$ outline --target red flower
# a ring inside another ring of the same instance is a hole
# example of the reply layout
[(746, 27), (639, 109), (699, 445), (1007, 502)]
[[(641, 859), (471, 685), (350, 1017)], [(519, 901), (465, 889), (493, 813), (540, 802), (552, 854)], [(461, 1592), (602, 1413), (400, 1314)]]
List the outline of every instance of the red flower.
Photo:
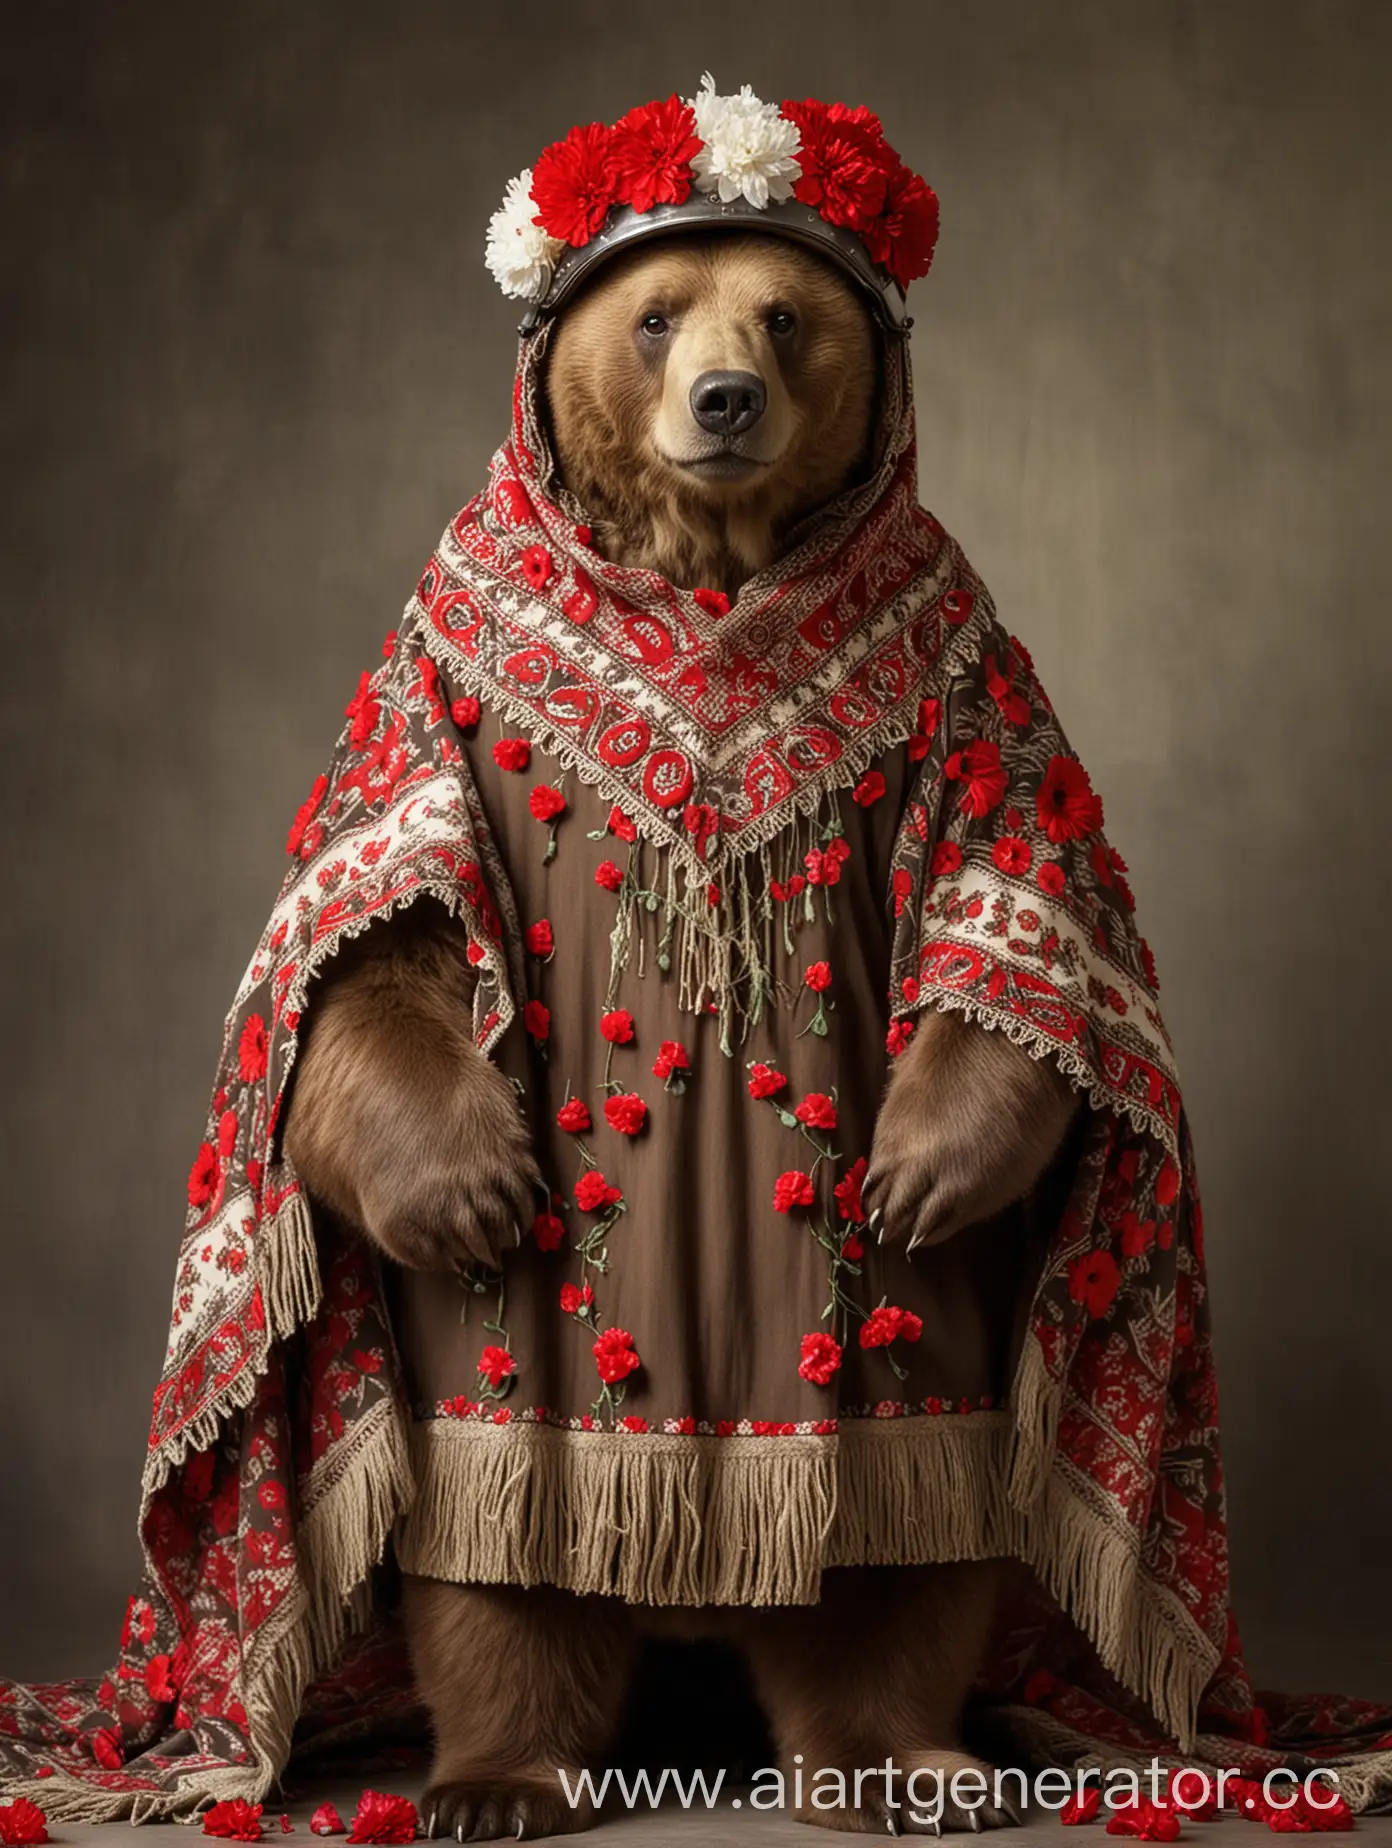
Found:
[(914, 1344), (920, 1339), (922, 1331), (922, 1319), (912, 1312), (892, 1305), (880, 1305), (872, 1313), (859, 1330), (859, 1344), (864, 1349), (887, 1346), (899, 1338)]
[(1009, 875), (1022, 876), (1028, 872), (1032, 862), (1032, 850), (1024, 840), (1015, 836), (1006, 836), (996, 841), (991, 852), (996, 868)]
[(794, 185), (794, 195), (800, 202), (813, 206), (825, 221), (864, 233), (884, 209), (890, 160), (877, 117), (863, 109), (849, 110), (841, 103), (829, 106), (811, 99), (802, 102), (784, 101), (780, 113), (798, 126), (800, 134), (798, 160), (802, 173)]
[(815, 1197), (814, 1187), (809, 1175), (805, 1171), (793, 1170), (780, 1175), (775, 1184), (773, 1203), (774, 1210), (783, 1213), (788, 1213), (799, 1207), (806, 1207), (813, 1204)]
[(541, 1001), (533, 999), (527, 1002), (523, 1012), (523, 1021), (525, 1029), (537, 1042), (542, 1043), (548, 1039), (550, 1030), (550, 1011)]
[(345, 1825), (335, 1806), (330, 1802), (325, 1801), (317, 1808), (310, 1819), (309, 1827), (312, 1832), (319, 1836), (345, 1833)]
[(1173, 1810), (1158, 1807), (1148, 1799), (1143, 1799), (1116, 1810), (1106, 1824), (1106, 1832), (1114, 1836), (1130, 1836), (1149, 1841), (1175, 1841), (1181, 1833), (1179, 1817)]
[(641, 1358), (634, 1349), (631, 1333), (619, 1328), (610, 1328), (601, 1333), (592, 1348), (600, 1378), (607, 1385), (617, 1384), (641, 1366)]
[(96, 1761), (106, 1769), (120, 1769), (124, 1762), (119, 1730), (113, 1728), (104, 1728), (86, 1735)]
[(888, 175), (883, 214), (865, 229), (864, 238), (873, 260), (883, 265), (902, 289), (929, 272), (939, 231), (939, 205), (936, 195), (924, 180), (899, 162)]
[(253, 1805), (239, 1798), (215, 1803), (202, 1816), (202, 1831), (205, 1835), (240, 1841), (258, 1841), (262, 1839), (261, 1817), (263, 1805)]
[[(328, 788), (327, 778), (321, 774), (316, 780), (309, 795), (297, 811), (287, 837), (286, 850), (292, 856), (303, 853), (306, 846), (306, 836), (310, 824)], [(307, 851), (314, 851), (311, 845)]]
[(225, 1159), (231, 1156), (236, 1144), (239, 1127), (239, 1121), (235, 1112), (227, 1109), (219, 1118), (217, 1135), (219, 1155)]
[(607, 830), (630, 844), (636, 840), (636, 825), (618, 806), (612, 806), (607, 822)]
[(673, 1072), (685, 1072), (690, 1070), (689, 1055), (683, 1043), (671, 1040), (661, 1041), (658, 1056), (652, 1068), (653, 1075), (664, 1080), (672, 1076)]
[(187, 1186), (187, 1195), (190, 1206), (200, 1208), (208, 1204), (215, 1192), (220, 1178), (220, 1166), (216, 1152), (209, 1142), (203, 1141), (190, 1171)]
[(482, 1351), (477, 1364), (477, 1371), (486, 1378), (492, 1388), (497, 1389), (504, 1378), (511, 1376), (515, 1370), (515, 1359), (507, 1349), (494, 1345), (488, 1345)]
[(1120, 1279), (1119, 1268), (1111, 1252), (1099, 1250), (1078, 1257), (1069, 1264), (1069, 1289), (1072, 1300), (1084, 1304), (1090, 1316), (1096, 1318), (1104, 1315), (1115, 1297)]
[(1101, 800), (1093, 793), (1086, 770), (1076, 759), (1056, 754), (1051, 759), (1037, 795), (1038, 822), (1055, 845), (1082, 838), (1102, 827), (1103, 819)]
[(647, 1113), (647, 1105), (640, 1096), (634, 1093), (611, 1096), (604, 1105), (605, 1120), (611, 1128), (624, 1135), (636, 1136), (643, 1128)]
[(594, 877), (597, 884), (612, 892), (617, 892), (622, 885), (624, 877), (622, 870), (613, 861), (605, 860), (596, 868)]
[(621, 1190), (609, 1184), (602, 1172), (597, 1169), (590, 1169), (575, 1184), (574, 1195), (577, 1206), (584, 1212), (599, 1213), (623, 1200)]
[(730, 607), (730, 600), (726, 593), (718, 590), (697, 587), (692, 594), (699, 608), (710, 617), (718, 619), (728, 614)]
[(649, 1427), (646, 1419), (639, 1415), (628, 1414), (622, 1417), (620, 1421), (622, 1428), (629, 1432), (639, 1434), (647, 1432)]
[(553, 575), (553, 561), (550, 553), (543, 545), (535, 544), (522, 549), (521, 566), (524, 578), (536, 590), (542, 590)]
[(620, 1009), (607, 1012), (601, 1017), (600, 1030), (605, 1040), (616, 1045), (630, 1043), (634, 1037), (634, 1024), (632, 1014), (627, 1010)]
[(891, 1057), (898, 1057), (907, 1047), (914, 1031), (915, 1023), (911, 1018), (891, 1021), (886, 1037), (886, 1050)]
[[(451, 707), (451, 716), (457, 728), (464, 729), (477, 725), (481, 717), (481, 708), (479, 700), (472, 696), (461, 696), (454, 701)], [(322, 1807), (332, 1808), (331, 1804)]]
[(535, 819), (545, 822), (553, 820), (565, 811), (566, 801), (561, 791), (549, 785), (540, 784), (533, 787), (529, 797), (529, 811)]
[(765, 1099), (775, 1095), (786, 1086), (788, 1081), (785, 1075), (762, 1063), (756, 1063), (751, 1066), (748, 1087), (750, 1095), (756, 1099)]
[(559, 1217), (548, 1211), (543, 1211), (535, 1217), (531, 1228), (534, 1239), (539, 1249), (548, 1252), (558, 1249), (564, 1239), (564, 1226)]
[(418, 1830), (418, 1816), (415, 1806), (405, 1797), (365, 1789), (360, 1797), (347, 1839), (348, 1843), (401, 1844), (413, 1842)]
[(1096, 1819), (1101, 1806), (1101, 1791), (1099, 1787), (1089, 1786), (1082, 1791), (1079, 1797), (1070, 1800), (1060, 1813), (1060, 1823), (1065, 1826), (1075, 1826), (1090, 1823)]
[(960, 869), (963, 859), (961, 848), (953, 841), (940, 841), (935, 845), (930, 861), (930, 874), (935, 877), (954, 874)]
[(565, 139), (548, 147), (535, 165), (530, 197), (538, 208), (536, 220), (549, 235), (576, 247), (584, 246), (601, 227), (611, 205), (616, 201), (613, 132), (599, 123), (573, 127)]
[(282, 1833), (289, 1833), (294, 1832), (294, 1827), (290, 1820), (288, 1813), (281, 1813), (279, 1820), (279, 1825)]
[(830, 1335), (824, 1332), (811, 1332), (801, 1338), (801, 1357), (798, 1369), (800, 1377), (809, 1382), (821, 1386), (827, 1385), (840, 1367), (843, 1349)]
[(373, 694), (371, 675), (366, 671), (362, 671), (358, 687), (345, 709), (345, 714), (352, 722), (349, 735), (349, 742), (354, 749), (361, 749), (371, 736), (376, 727), (380, 714), (380, 704)]
[(656, 203), (679, 204), (687, 200), (691, 185), (691, 161), (704, 145), (696, 135), (694, 111), (676, 94), (663, 101), (655, 101), (628, 111), (613, 127), (611, 148), (616, 198), (644, 214)]
[(852, 798), (859, 806), (868, 807), (883, 797), (886, 791), (886, 783), (883, 774), (875, 769), (867, 773), (853, 789)]
[(959, 805), (963, 811), (978, 819), (982, 818), (998, 805), (1004, 797), (1008, 777), (1001, 764), (999, 746), (991, 741), (978, 738), (964, 749), (951, 754), (943, 767), (946, 780), (962, 782), (964, 786)]
[(267, 1068), (268, 1047), (265, 1021), (259, 1013), (254, 1013), (245, 1020), (238, 1042), (239, 1073), (243, 1081), (250, 1082), (258, 1080), (264, 1076)]
[(504, 771), (519, 772), (527, 769), (530, 759), (531, 744), (524, 738), (502, 738), (493, 746), (492, 755), (497, 766)]
[(526, 945), (529, 952), (535, 956), (545, 958), (554, 952), (554, 931), (548, 919), (541, 919), (527, 928), (526, 935)]
[(839, 1256), (850, 1263), (858, 1262), (864, 1257), (864, 1246), (858, 1235), (851, 1233), (846, 1236), (839, 1249)]
[(862, 1156), (846, 1171), (841, 1180), (837, 1182), (833, 1191), (838, 1204), (839, 1215), (844, 1220), (858, 1223), (865, 1219), (861, 1191), (867, 1169), (867, 1160)]
[(1064, 892), (1066, 885), (1066, 877), (1062, 865), (1056, 861), (1043, 861), (1036, 872), (1036, 882), (1041, 890), (1053, 896), (1059, 896)]
[(19, 1798), (14, 1801), (0, 1806), (0, 1843), (6, 1844), (8, 1848), (27, 1848), (31, 1844), (41, 1844), (49, 1841), (44, 1811), (28, 1799)]
[(592, 1287), (588, 1283), (581, 1288), (570, 1282), (561, 1284), (559, 1296), (560, 1308), (567, 1314), (577, 1314), (582, 1309), (592, 1304), (594, 1298)]
[(585, 1102), (579, 1098), (572, 1098), (565, 1103), (557, 1113), (556, 1122), (561, 1129), (571, 1134), (579, 1134), (589, 1131), (592, 1125), (590, 1113)]
[(829, 1130), (837, 1128), (838, 1115), (836, 1105), (829, 1095), (818, 1093), (810, 1093), (795, 1108), (793, 1115), (807, 1127)]
[(806, 969), (804, 975), (804, 984), (815, 993), (822, 993), (830, 986), (832, 975), (830, 964), (824, 960), (810, 964)]

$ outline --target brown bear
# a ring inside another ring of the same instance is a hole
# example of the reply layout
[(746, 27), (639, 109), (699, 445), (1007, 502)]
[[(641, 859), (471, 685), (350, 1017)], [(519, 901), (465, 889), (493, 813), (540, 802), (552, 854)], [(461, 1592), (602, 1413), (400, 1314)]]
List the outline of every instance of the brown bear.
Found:
[[(596, 555), (726, 603), (786, 553), (821, 509), (871, 479), (885, 440), (886, 339), (860, 289), (828, 258), (787, 239), (743, 230), (653, 239), (602, 264), (554, 320), (540, 389), (556, 478), (586, 517)], [(556, 1771), (600, 1763), (620, 1726), (640, 1633), (718, 1636), (745, 1654), (783, 1763), (854, 1768), (893, 1761), (905, 1770), (964, 1766), (958, 1723), (991, 1621), (995, 1567), (984, 1559), (923, 1556), (910, 1545), (898, 1563), (830, 1564), (816, 1576), (815, 1601), (658, 1597), (585, 1593), (536, 1571), (498, 1567), (491, 1582), (456, 1582), (449, 1571), (407, 1570), (404, 1604), (415, 1674), (434, 1723), (435, 1765), (422, 1811), (430, 1834), (472, 1839), (562, 1832), (592, 1821), (589, 1801), (570, 1807)], [(552, 1185), (511, 1075), (475, 1046), (475, 963), (465, 929), (428, 900), (368, 929), (313, 985), (283, 1142), (314, 1202), (361, 1230), (417, 1289), (459, 1293), (455, 1273), (474, 1279), (528, 1260), (517, 1248)], [(1032, 1193), (1066, 1137), (1078, 1095), (1058, 1069), (957, 1011), (926, 1011), (882, 1095), (865, 1103), (874, 1132), (862, 1188), (867, 1234), (901, 1256), (982, 1241), (996, 1268), (987, 1280), (969, 1268), (942, 1288), (969, 1321), (973, 1296), (994, 1295), (1009, 1323), (1029, 1283), (1026, 1244), (998, 1235), (1014, 1204)], [(566, 916), (565, 964), (598, 1012), (612, 921), (578, 899)], [(433, 1372), (412, 1345), (444, 1341), (458, 1311), (401, 1301), (397, 1329), (408, 1374)], [(841, 1807), (799, 1809), (808, 1822), (881, 1831), (900, 1814), (870, 1789)], [(878, 928), (850, 897), (829, 926), (828, 967)], [(841, 1058), (839, 1104), (877, 1084), (850, 1046)], [(1010, 1802), (965, 1811), (947, 1802), (942, 1823), (973, 1827), (1011, 1820)], [(710, 1081), (743, 1096), (749, 1067), (716, 1054)], [(733, 1222), (704, 1235), (742, 1245), (747, 1229)], [(656, 1519), (644, 1544), (656, 1551), (676, 1543)], [(501, 844), (510, 824), (490, 812), (490, 831)], [(421, 1541), (405, 1563), (435, 1558)]]

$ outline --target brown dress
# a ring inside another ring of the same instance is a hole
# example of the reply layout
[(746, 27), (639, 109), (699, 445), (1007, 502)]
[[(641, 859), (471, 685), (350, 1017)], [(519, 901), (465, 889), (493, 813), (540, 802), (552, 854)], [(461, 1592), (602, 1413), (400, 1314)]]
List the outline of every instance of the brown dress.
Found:
[[(611, 807), (537, 748), (515, 772), (494, 761), (507, 729), (486, 710), (465, 748), (485, 819), (527, 936), (528, 1034), (510, 1033), (495, 1056), (518, 1086), (550, 1197), (495, 1276), (400, 1275), (395, 1318), (413, 1406), (417, 1500), (397, 1539), (406, 1569), (463, 1580), (547, 1581), (654, 1602), (756, 1602), (813, 1599), (824, 1564), (982, 1555), (998, 1546), (982, 1472), (1004, 1473), (1005, 1414), (995, 1409), (1010, 1385), (1025, 1237), (1020, 1213), (914, 1256), (874, 1245), (857, 1198), (887, 1071), (891, 856), (912, 771), (901, 746), (839, 806), (845, 844), (834, 885), (809, 904), (804, 864), (772, 869), (776, 1000), (723, 1052), (718, 1015), (679, 1009), (677, 975), (663, 946), (665, 883), (653, 851), (610, 831)], [(637, 889), (619, 967), (610, 974), (619, 898), (611, 888), (631, 859)], [(596, 1172), (623, 1197), (607, 1215), (577, 1202), (576, 1184)], [(623, 1368), (606, 1387), (595, 1348), (607, 1334)], [(593, 1127), (568, 1134), (564, 1106), (582, 1102)], [(632, 1036), (607, 1039), (601, 1022), (626, 1011)], [(547, 819), (537, 789), (561, 791), (565, 811)]]

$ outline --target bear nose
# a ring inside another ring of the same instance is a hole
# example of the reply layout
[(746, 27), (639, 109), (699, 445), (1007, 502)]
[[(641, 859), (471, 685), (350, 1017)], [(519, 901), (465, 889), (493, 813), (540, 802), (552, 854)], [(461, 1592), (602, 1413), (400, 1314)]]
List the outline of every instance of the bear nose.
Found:
[(762, 380), (753, 373), (741, 371), (708, 371), (698, 376), (691, 387), (690, 404), (694, 418), (702, 428), (715, 435), (734, 436), (751, 428), (762, 415), (766, 406), (766, 392)]

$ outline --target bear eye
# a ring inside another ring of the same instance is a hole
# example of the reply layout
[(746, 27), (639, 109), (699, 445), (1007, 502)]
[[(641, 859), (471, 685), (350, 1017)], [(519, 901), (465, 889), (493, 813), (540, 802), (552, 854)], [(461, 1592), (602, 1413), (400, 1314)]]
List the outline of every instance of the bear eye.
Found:
[(641, 331), (646, 335), (652, 338), (659, 338), (668, 331), (668, 321), (662, 314), (651, 312), (644, 316), (640, 324)]
[(785, 337), (795, 332), (796, 322), (793, 314), (786, 310), (777, 310), (769, 314), (766, 324), (770, 334), (779, 337)]

